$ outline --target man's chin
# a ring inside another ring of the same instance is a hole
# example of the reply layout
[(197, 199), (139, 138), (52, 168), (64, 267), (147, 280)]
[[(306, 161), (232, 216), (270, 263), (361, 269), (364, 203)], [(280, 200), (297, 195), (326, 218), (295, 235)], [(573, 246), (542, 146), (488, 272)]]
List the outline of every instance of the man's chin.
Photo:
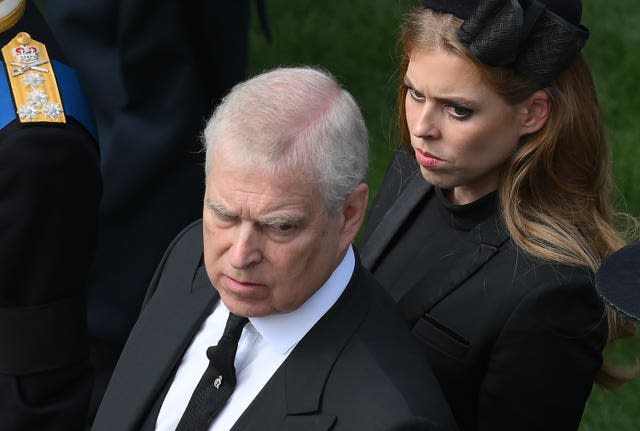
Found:
[(262, 317), (270, 314), (274, 314), (274, 310), (268, 302), (264, 300), (251, 300), (243, 298), (240, 298), (230, 295), (221, 294), (221, 299), (227, 308), (233, 313), (240, 316), (249, 317)]

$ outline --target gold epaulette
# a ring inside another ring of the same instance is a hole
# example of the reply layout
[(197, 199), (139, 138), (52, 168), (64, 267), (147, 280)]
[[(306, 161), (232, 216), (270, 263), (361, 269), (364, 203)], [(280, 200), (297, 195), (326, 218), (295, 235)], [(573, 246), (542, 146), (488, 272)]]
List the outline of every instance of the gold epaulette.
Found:
[(23, 123), (38, 122), (51, 122), (62, 123), (66, 122), (61, 98), (54, 72), (45, 45), (32, 39), (28, 33), (20, 32), (6, 45), (2, 49), (2, 53), (14, 99), (19, 120)]

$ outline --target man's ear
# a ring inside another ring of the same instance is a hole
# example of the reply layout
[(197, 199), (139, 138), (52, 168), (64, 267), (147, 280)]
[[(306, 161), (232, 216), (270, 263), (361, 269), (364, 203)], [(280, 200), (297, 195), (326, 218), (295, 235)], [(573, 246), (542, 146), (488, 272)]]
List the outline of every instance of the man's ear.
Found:
[(350, 194), (345, 201), (342, 211), (343, 222), (340, 234), (340, 243), (341, 249), (346, 249), (353, 241), (363, 222), (367, 206), (369, 192), (367, 184), (361, 183)]
[(535, 92), (519, 105), (519, 109), (522, 116), (520, 126), (520, 136), (522, 136), (534, 133), (542, 129), (548, 120), (552, 109), (552, 102), (551, 97), (547, 90), (542, 89)]

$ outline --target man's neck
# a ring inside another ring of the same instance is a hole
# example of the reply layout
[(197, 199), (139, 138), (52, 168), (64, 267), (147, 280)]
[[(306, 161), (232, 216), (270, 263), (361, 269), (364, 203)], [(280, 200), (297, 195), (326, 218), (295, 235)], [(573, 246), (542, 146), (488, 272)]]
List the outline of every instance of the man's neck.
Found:
[(0, 32), (4, 32), (12, 27), (19, 21), (23, 14), (25, 9), (26, 0), (0, 0)]

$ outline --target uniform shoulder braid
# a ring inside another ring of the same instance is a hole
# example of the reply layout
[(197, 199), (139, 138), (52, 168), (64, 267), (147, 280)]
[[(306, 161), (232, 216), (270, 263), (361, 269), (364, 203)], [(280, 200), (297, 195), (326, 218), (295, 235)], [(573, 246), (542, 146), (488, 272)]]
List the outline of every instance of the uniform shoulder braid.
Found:
[(68, 114), (78, 120), (95, 138), (95, 127), (87, 103), (81, 90), (75, 72), (67, 66), (50, 58), (45, 44), (33, 39), (28, 32), (20, 32), (2, 48), (2, 60), (5, 66), (6, 74), (0, 72), (0, 128), (17, 118), (22, 123), (66, 123)]
[(34, 122), (43, 122), (66, 123), (62, 102), (55, 75), (45, 45), (35, 40), (26, 32), (20, 32), (6, 45), (2, 49), (2, 54), (18, 118), (21, 123)]

